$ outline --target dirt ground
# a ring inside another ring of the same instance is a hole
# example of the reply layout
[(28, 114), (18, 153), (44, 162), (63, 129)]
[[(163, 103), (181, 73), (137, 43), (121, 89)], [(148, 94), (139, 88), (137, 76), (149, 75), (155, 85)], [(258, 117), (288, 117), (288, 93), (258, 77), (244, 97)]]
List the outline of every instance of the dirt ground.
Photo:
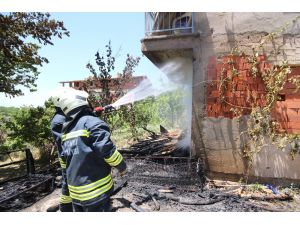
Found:
[[(127, 185), (125, 186), (111, 198), (111, 211), (116, 212), (133, 212), (137, 211), (156, 212), (270, 212), (291, 212), (300, 211), (300, 190), (293, 187), (286, 188), (267, 186), (260, 184), (246, 184), (228, 181), (206, 179), (204, 184), (197, 169), (197, 162), (184, 158), (178, 158), (158, 160), (153, 160), (138, 158), (127, 158), (128, 172), (126, 176), (121, 178), (116, 171), (112, 171), (116, 188), (122, 182), (127, 181)], [(55, 177), (55, 186), (50, 180), (37, 188), (14, 198), (0, 205), (0, 211), (43, 212), (57, 212), (60, 193), (61, 176), (57, 169), (51, 169), (36, 177), (29, 179), (25, 179), (23, 183), (19, 180), (12, 182), (0, 187), (1, 198), (5, 200), (5, 195), (9, 196), (9, 194), (13, 190), (21, 190), (34, 184), (34, 181), (39, 181), (47, 177), (51, 176)]]
[[(173, 187), (154, 184), (129, 180), (126, 186), (119, 192), (111, 198), (112, 212), (136, 212), (131, 206), (132, 202), (144, 211), (151, 212), (232, 212), (291, 212), (300, 211), (300, 193), (298, 189), (288, 190), (293, 198), (285, 200), (279, 198), (269, 199), (263, 197), (270, 196), (276, 197), (269, 192), (268, 194), (263, 192), (249, 192), (245, 191), (243, 196), (238, 194), (242, 188), (239, 183), (220, 181), (212, 181), (219, 184), (223, 183), (224, 187), (217, 187), (207, 184), (202, 192), (197, 186)], [(41, 199), (31, 206), (20, 211), (22, 212), (38, 212), (57, 211), (56, 207), (59, 202), (60, 189), (56, 188), (52, 193)], [(177, 201), (176, 197), (182, 198)], [(280, 192), (284, 192), (283, 188)], [(149, 197), (149, 195), (154, 197)]]

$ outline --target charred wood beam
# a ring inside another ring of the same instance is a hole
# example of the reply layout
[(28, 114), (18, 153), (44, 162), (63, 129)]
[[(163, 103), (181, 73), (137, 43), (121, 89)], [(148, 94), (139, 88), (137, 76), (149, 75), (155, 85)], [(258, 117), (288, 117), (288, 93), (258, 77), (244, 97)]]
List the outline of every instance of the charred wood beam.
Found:
[(14, 150), (14, 151), (0, 152), (0, 155), (13, 153), (16, 152), (22, 152), (26, 150)]
[(120, 184), (116, 185), (115, 186), (113, 191), (112, 196), (117, 194), (123, 187), (127, 186), (128, 182), (127, 180), (123, 180)]
[(218, 194), (213, 197), (221, 198), (219, 197), (228, 198), (239, 198), (245, 200), (250, 200), (267, 201), (272, 201), (276, 200), (283, 201), (293, 200), (293, 196), (289, 195), (281, 195), (275, 196), (277, 195), (271, 196), (243, 196), (236, 194)]
[(144, 194), (140, 193), (131, 193), (134, 195), (140, 197), (145, 200), (148, 199), (149, 199), (149, 195)]
[(3, 167), (15, 164), (17, 164), (22, 163), (27, 161), (25, 160), (19, 160), (21, 161), (17, 161), (13, 162), (0, 165), (0, 167)]
[(156, 199), (151, 193), (150, 196), (152, 200), (153, 201), (155, 206), (154, 209), (155, 211), (159, 211), (160, 209), (160, 205), (158, 201)]
[(148, 132), (149, 132), (152, 138), (155, 138), (159, 136), (154, 132), (150, 130), (143, 126), (142, 129), (143, 129)]
[(137, 196), (142, 198), (143, 200), (138, 203), (143, 203), (150, 200), (151, 199), (154, 203), (154, 211), (159, 211), (160, 209), (160, 205), (159, 203), (154, 196), (155, 195), (149, 194), (151, 193), (146, 194), (138, 193), (133, 193), (133, 195)]
[(140, 154), (140, 151), (125, 149), (121, 149), (117, 151), (120, 152), (122, 154)]
[(53, 205), (46, 209), (48, 210), (45, 211), (50, 212), (57, 212), (59, 209), (59, 204), (54, 204), (56, 205)]
[(0, 186), (6, 183), (14, 181), (19, 180), (28, 176), (29, 175), (23, 175), (21, 176), (15, 177), (8, 179), (5, 180), (0, 182)]
[(244, 196), (246, 197), (241, 196), (241, 198), (248, 200), (250, 199), (254, 200), (265, 201), (270, 201), (277, 200), (282, 201), (293, 200), (293, 196), (289, 195), (282, 195), (276, 196), (276, 195), (274, 196)]
[(142, 208), (135, 203), (133, 202), (131, 202), (130, 207), (136, 211), (137, 212), (148, 212), (148, 211)]
[(0, 201), (0, 205), (1, 204), (4, 202), (14, 198), (22, 194), (38, 187), (42, 185), (47, 182), (51, 181), (52, 182), (54, 181), (54, 177), (50, 177), (45, 180), (29, 188), (23, 190), (15, 194), (4, 199)]
[(170, 200), (179, 202), (180, 204), (191, 205), (207, 205), (214, 204), (218, 202), (222, 201), (226, 198), (222, 197), (219, 197), (215, 199), (211, 199), (206, 201), (197, 201), (193, 200), (185, 199), (181, 197), (177, 197), (172, 195), (165, 195), (159, 194), (158, 196), (165, 198)]
[(163, 134), (168, 134), (169, 133), (168, 130), (161, 125), (160, 126), (160, 133)]
[(288, 212), (285, 210), (272, 207), (265, 206), (259, 205), (252, 203), (246, 203), (247, 206), (255, 207), (255, 208), (271, 212)]
[(115, 198), (113, 199), (117, 199), (124, 204), (125, 201), (125, 205), (128, 205), (129, 206), (137, 212), (148, 212), (148, 210), (146, 210), (137, 205), (137, 203), (141, 204), (142, 202), (147, 201), (148, 201), (149, 197), (150, 196), (138, 193), (134, 193), (132, 194), (143, 198), (143, 201), (135, 202), (133, 202), (129, 200), (128, 199), (123, 197), (121, 198)]
[(27, 174), (34, 174), (35, 172), (35, 170), (34, 159), (30, 150), (31, 149), (25, 149), (26, 155), (26, 162), (27, 170)]
[(149, 155), (151, 156), (137, 156), (133, 158), (136, 159), (155, 159), (170, 160), (179, 160), (186, 161), (190, 159), (189, 157), (176, 157), (170, 156), (166, 157), (162, 156), (155, 156)]

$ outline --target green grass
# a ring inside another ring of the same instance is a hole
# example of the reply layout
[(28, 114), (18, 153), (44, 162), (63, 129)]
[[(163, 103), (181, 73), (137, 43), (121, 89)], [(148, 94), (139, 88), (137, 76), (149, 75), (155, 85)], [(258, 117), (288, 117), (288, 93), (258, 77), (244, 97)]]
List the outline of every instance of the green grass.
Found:
[(263, 192), (264, 190), (264, 186), (258, 183), (253, 184), (249, 185), (249, 187), (247, 189), (248, 191), (253, 192)]
[[(111, 136), (111, 138), (114, 143), (117, 147), (118, 149), (123, 148), (127, 148), (133, 144), (137, 143), (138, 141), (138, 140), (134, 140), (131, 133), (129, 128), (124, 128), (120, 129), (114, 130)], [(139, 128), (137, 137), (138, 135), (139, 140), (142, 140), (145, 139), (150, 136), (150, 133), (141, 128)], [(159, 134), (159, 126), (155, 125), (152, 126), (150, 125), (146, 128), (156, 133), (157, 134)]]

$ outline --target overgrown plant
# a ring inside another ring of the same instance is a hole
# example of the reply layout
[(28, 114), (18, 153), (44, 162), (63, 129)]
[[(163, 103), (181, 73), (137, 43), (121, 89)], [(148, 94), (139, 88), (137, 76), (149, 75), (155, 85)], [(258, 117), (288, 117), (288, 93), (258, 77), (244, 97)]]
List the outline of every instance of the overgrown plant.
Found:
[(26, 147), (35, 147), (39, 149), (41, 153), (41, 161), (44, 163), (49, 163), (50, 161), (51, 154), (54, 150), (55, 144), (51, 131), (50, 126), (50, 122), (54, 114), (54, 108), (52, 102), (45, 102), (45, 107), (22, 107), (16, 112), (11, 115), (10, 116), (5, 123), (5, 126), (7, 130), (7, 135), (6, 144), (13, 150), (18, 149), (22, 149)]
[[(89, 62), (86, 66), (92, 74), (86, 81), (84, 89), (89, 92), (90, 95), (89, 100), (93, 107), (101, 105), (101, 106), (105, 106), (113, 103), (119, 98), (125, 94), (124, 84), (131, 82), (135, 69), (138, 65), (141, 57), (134, 57), (128, 54), (126, 59), (124, 68), (121, 73), (119, 72), (115, 72), (116, 77), (113, 77), (114, 74), (112, 74), (115, 70), (115, 62), (116, 58), (113, 54), (111, 43), (110, 40), (106, 47), (106, 53), (102, 54), (98, 51), (96, 52), (95, 57), (95, 61), (97, 69)], [(131, 132), (133, 137), (136, 137), (135, 120), (135, 115), (133, 111), (133, 109), (130, 105), (129, 107), (121, 107), (119, 111), (107, 114), (103, 114), (102, 117), (107, 123), (109, 123), (112, 131), (124, 123), (121, 119), (126, 118), (130, 122), (131, 126)], [(101, 91), (96, 92), (94, 91), (95, 87), (97, 89), (101, 89)]]

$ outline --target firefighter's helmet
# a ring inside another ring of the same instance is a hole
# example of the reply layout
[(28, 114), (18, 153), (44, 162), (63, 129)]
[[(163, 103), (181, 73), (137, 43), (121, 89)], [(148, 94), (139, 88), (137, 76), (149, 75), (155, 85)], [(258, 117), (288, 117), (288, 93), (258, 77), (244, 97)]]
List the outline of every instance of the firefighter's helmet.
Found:
[(55, 107), (59, 107), (60, 109), (59, 101), (61, 97), (61, 96), (65, 95), (63, 94), (71, 91), (71, 88), (63, 87), (61, 88), (60, 88), (56, 90), (50, 94), (50, 101), (51, 99)]
[(55, 92), (52, 96), (52, 100), (55, 106), (61, 108), (61, 109), (64, 113), (66, 115), (72, 110), (85, 105), (89, 105), (88, 102), (88, 93), (84, 91), (78, 90), (76, 90), (72, 88), (62, 88)]

